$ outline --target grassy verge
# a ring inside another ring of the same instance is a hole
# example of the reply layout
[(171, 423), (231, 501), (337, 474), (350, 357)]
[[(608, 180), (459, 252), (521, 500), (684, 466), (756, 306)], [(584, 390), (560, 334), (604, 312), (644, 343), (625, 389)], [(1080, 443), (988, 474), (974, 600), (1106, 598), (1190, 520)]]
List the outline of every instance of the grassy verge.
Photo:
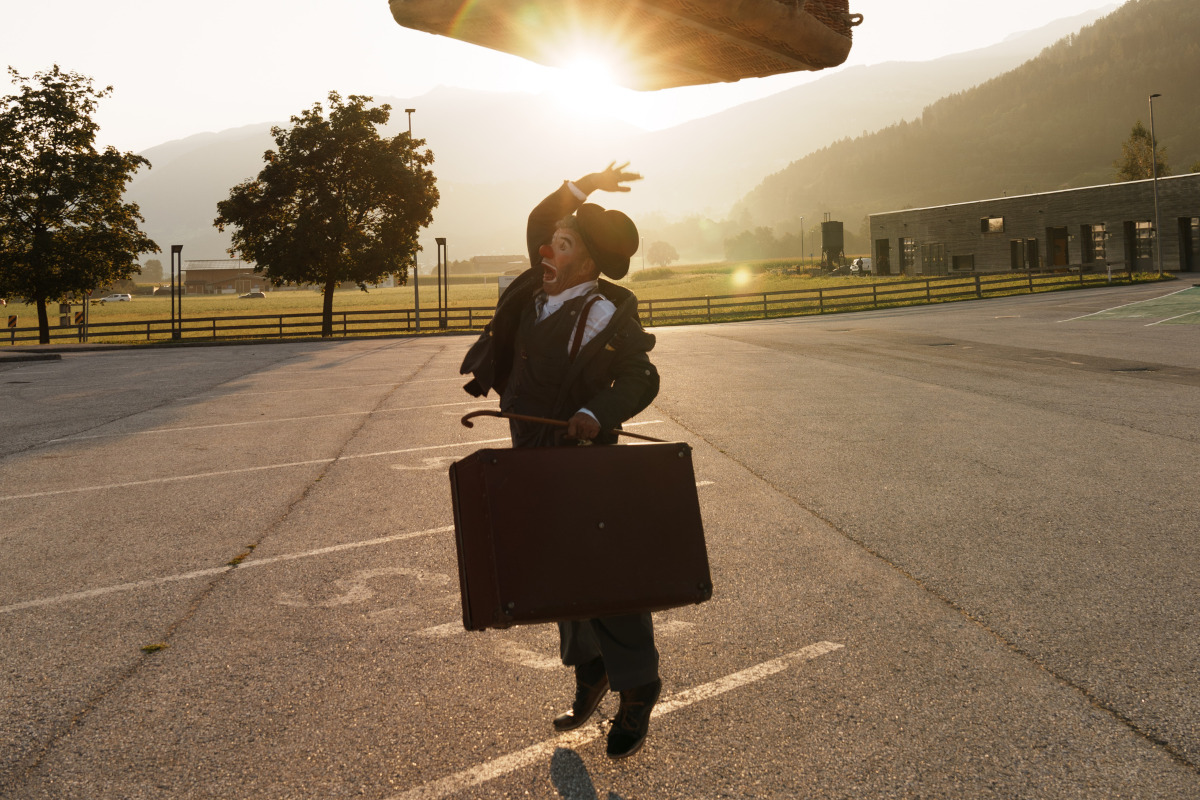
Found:
[[(882, 308), (1029, 293), (1029, 279), (1025, 276), (981, 276), (982, 290), (966, 285), (975, 278), (969, 275), (927, 281), (906, 276), (831, 276), (789, 259), (642, 269), (637, 266), (621, 283), (635, 292), (643, 304), (643, 320), (654, 325), (729, 321)], [(187, 295), (181, 303), (187, 320), (218, 318), (221, 337), (286, 335), (290, 337), (319, 335), (319, 325), (311, 320), (291, 326), (281, 315), (320, 314), (322, 295), (312, 290), (269, 291), (264, 299), (243, 299), (236, 295)], [(147, 330), (146, 336), (104, 338), (113, 328), (93, 328), (90, 341), (133, 343), (170, 338), (165, 326), (171, 315), (171, 298), (135, 295), (133, 301), (89, 306), (89, 324), (122, 323), (121, 330)], [(411, 286), (391, 289), (340, 290), (334, 295), (335, 335), (341, 335), (344, 322), (337, 319), (341, 313), (413, 310), (415, 297)], [(500, 295), (495, 278), (489, 283), (451, 284), (449, 306), (463, 315), (460, 325), (466, 326), (466, 309), (491, 309)], [(395, 316), (347, 328), (356, 335), (394, 333), (407, 328), (408, 320)], [(1035, 292), (1081, 287), (1079, 274), (1062, 274), (1036, 279)], [(430, 332), (438, 298), (436, 286), (423, 283), (420, 294), (423, 329)], [(18, 316), (18, 328), (36, 327), (36, 307), (9, 302), (6, 314)], [(1160, 279), (1154, 273), (1128, 276), (1121, 272), (1113, 283), (1147, 282)], [(1089, 285), (1105, 285), (1104, 275), (1086, 275)], [(474, 327), (489, 315), (473, 313)], [(229, 321), (239, 317), (266, 317), (261, 320)], [(57, 307), (51, 309), (52, 326), (58, 320)]]

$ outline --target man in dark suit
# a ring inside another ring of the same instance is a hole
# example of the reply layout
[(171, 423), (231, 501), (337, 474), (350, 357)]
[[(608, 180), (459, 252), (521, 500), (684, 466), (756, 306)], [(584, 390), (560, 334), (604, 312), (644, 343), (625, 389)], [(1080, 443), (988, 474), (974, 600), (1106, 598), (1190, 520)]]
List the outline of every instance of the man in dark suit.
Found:
[[(565, 428), (510, 419), (514, 447), (573, 445), (580, 441), (615, 443), (615, 429), (648, 406), (658, 392), (659, 376), (648, 356), (656, 340), (641, 328), (634, 294), (600, 277), (623, 278), (640, 243), (636, 226), (625, 214), (585, 202), (593, 191), (625, 192), (641, 176), (614, 165), (565, 184), (541, 202), (530, 215), (526, 232), (531, 268), (518, 277), (501, 296), (495, 316), (464, 359), (461, 372), (475, 376), (465, 389), (478, 397), (496, 388), (504, 412), (565, 421)], [(650, 613), (559, 623), (562, 661), (576, 671), (576, 696), (570, 710), (553, 720), (556, 730), (567, 731), (585, 724), (610, 688), (620, 693), (620, 707), (608, 735), (607, 753), (616, 759), (634, 754), (646, 740), (651, 711), (662, 690)]]

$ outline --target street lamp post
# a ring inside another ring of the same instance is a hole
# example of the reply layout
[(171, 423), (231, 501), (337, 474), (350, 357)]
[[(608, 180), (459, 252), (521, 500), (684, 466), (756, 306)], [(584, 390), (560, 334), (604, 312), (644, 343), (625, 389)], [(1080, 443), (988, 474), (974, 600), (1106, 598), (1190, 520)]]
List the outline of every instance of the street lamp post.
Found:
[(804, 222), (804, 216), (800, 216), (801, 224), (801, 234), (802, 240), (801, 251), (801, 255), (802, 261), (804, 258), (805, 248), (804, 243), (805, 239)]
[[(170, 284), (172, 323), (172, 339), (180, 339), (182, 335), (182, 255), (183, 245), (171, 245), (171, 280)], [(176, 293), (179, 292), (177, 308)], [(178, 284), (175, 278), (178, 273)], [(175, 321), (178, 315), (178, 323)]]
[[(412, 264), (414, 294), (415, 327), (418, 332), (420, 329), (419, 282), (417, 254), (414, 250)], [(412, 133), (411, 116), (416, 109), (406, 107), (405, 111), (408, 121), (408, 130), (410, 151), (409, 166), (411, 171), (411, 147)]]
[[(448, 250), (446, 244), (446, 237), (436, 237), (435, 239), (438, 249), (437, 278), (438, 286), (438, 311), (439, 329), (448, 327), (449, 305), (448, 291), (449, 283), (449, 268)], [(442, 290), (443, 282), (443, 262), (444, 261), (445, 288), (444, 307)]]
[(1151, 124), (1152, 144), (1152, 164), (1154, 207), (1155, 218), (1153, 244), (1156, 254), (1158, 275), (1161, 279), (1163, 272), (1161, 230), (1160, 226), (1159, 213), (1158, 181), (1156, 143), (1153, 100), (1162, 94), (1154, 93), (1149, 96), (1149, 104)]

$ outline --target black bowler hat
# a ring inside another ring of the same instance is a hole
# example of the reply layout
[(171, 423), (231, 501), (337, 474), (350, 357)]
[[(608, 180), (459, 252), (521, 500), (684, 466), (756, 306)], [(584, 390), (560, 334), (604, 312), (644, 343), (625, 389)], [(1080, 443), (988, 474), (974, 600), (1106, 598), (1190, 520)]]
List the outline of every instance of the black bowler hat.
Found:
[(575, 214), (583, 243), (603, 274), (617, 281), (627, 274), (631, 257), (639, 249), (640, 239), (636, 226), (628, 216), (618, 210), (607, 210), (597, 205), (588, 203), (581, 206)]

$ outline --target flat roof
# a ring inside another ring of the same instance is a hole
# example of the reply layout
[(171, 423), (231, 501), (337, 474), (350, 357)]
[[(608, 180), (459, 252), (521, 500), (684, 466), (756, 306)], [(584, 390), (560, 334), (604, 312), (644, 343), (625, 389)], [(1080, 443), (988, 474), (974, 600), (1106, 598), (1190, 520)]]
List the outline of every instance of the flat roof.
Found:
[[(946, 204), (938, 204), (917, 208), (899, 209), (890, 211), (870, 213), (868, 217), (941, 209), (947, 209), (983, 203), (1049, 196), (1053, 195), (1101, 189), (1112, 187), (1154, 183), (1154, 178), (1136, 181), (1114, 182), (1114, 183), (1064, 189), (1018, 195), (1012, 195)], [(1181, 175), (1167, 176), (1157, 178), (1161, 182), (1183, 179), (1200, 179), (1200, 173), (1190, 173)]]

